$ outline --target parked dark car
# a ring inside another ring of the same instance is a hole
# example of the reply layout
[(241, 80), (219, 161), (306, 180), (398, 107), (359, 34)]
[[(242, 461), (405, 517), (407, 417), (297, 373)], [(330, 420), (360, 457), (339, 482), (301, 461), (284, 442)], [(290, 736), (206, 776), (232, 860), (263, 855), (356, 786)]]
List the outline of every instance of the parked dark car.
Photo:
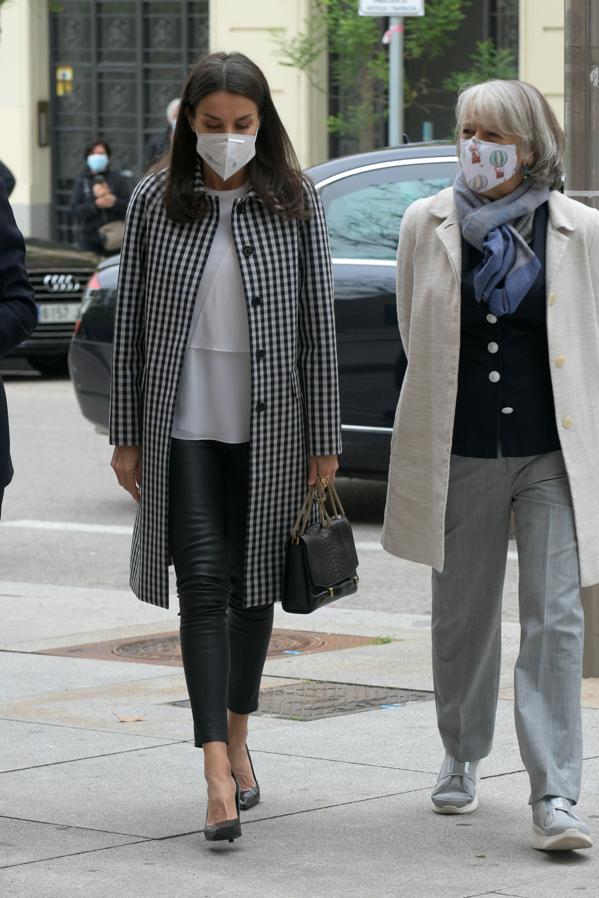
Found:
[(99, 261), (99, 256), (69, 247), (29, 238), (26, 242), (26, 267), (35, 292), (35, 297), (38, 307), (38, 325), (34, 333), (17, 348), (10, 353), (11, 357), (24, 357), (37, 369), (43, 373), (53, 373), (66, 368), (67, 357), (84, 290)]
[[(399, 227), (405, 209), (416, 199), (434, 194), (452, 182), (456, 172), (455, 148), (451, 145), (411, 144), (342, 158), (313, 167), (308, 172), (320, 192), (328, 222), (335, 277), (336, 313), (343, 430), (343, 473), (352, 475), (385, 476), (388, 468), (390, 436), (406, 363), (398, 333), (395, 297), (395, 260)], [(107, 429), (114, 309), (118, 270), (118, 256), (102, 262), (87, 287), (69, 356), (71, 374), (82, 413), (102, 431)]]

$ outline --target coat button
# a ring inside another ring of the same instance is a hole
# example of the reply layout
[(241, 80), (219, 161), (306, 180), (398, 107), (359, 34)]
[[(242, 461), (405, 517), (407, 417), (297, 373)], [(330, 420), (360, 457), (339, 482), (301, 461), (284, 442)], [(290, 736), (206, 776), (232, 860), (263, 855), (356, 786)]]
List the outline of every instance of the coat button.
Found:
[(554, 305), (557, 299), (557, 295), (553, 292), (551, 292), (548, 297), (548, 304), (550, 305)]
[(560, 368), (564, 365), (566, 361), (566, 357), (564, 355), (560, 355), (555, 358), (555, 365), (559, 368)]
[(514, 409), (511, 407), (505, 407), (501, 409), (501, 413), (505, 415), (509, 415), (513, 413)]
[(256, 296), (252, 297), (251, 302), (252, 307), (256, 308), (261, 306), (262, 304), (262, 300), (260, 296)]
[(499, 372), (497, 371), (491, 371), (488, 376), (490, 381), (493, 383), (497, 383), (501, 380), (501, 376)]
[(254, 247), (251, 245), (245, 245), (243, 248), (243, 253), (246, 258), (249, 258), (254, 252)]
[(487, 347), (488, 351), (493, 354), (497, 353), (499, 349), (499, 345), (495, 342), (490, 342)]
[(256, 357), (258, 361), (263, 360), (266, 356), (266, 351), (263, 349), (258, 349), (256, 352)]
[(266, 405), (267, 404), (262, 401), (258, 401), (256, 405), (256, 411), (260, 413), (266, 410)]
[(562, 423), (564, 428), (569, 430), (572, 426), (573, 422), (571, 417), (565, 417)]
[(486, 319), (488, 323), (493, 324), (497, 323), (498, 319), (494, 314), (489, 313), (488, 315), (487, 313)]

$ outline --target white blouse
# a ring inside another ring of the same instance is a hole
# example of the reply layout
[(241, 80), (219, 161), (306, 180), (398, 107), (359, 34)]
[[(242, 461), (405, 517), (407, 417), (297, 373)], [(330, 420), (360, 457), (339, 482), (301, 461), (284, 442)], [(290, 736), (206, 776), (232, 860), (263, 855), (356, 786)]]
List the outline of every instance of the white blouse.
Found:
[(248, 183), (234, 190), (206, 190), (210, 195), (219, 198), (219, 221), (202, 277), (193, 313), (188, 344), (185, 355), (173, 421), (172, 436), (179, 439), (198, 440), (215, 440), (227, 443), (249, 442), (250, 416), (250, 347), (246, 301), (232, 232), (231, 215), (234, 202), (248, 191)]

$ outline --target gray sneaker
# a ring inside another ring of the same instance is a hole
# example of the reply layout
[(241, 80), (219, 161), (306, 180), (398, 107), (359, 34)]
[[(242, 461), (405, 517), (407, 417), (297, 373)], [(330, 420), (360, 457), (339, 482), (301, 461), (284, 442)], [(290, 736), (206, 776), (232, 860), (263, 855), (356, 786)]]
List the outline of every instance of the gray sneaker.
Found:
[(460, 762), (450, 756), (446, 755), (435, 787), (431, 796), (433, 811), (440, 814), (462, 814), (474, 812), (478, 806), (477, 788), (479, 777), (479, 767), (480, 761), (472, 761)]
[(540, 850), (562, 850), (583, 849), (592, 847), (592, 841), (590, 829), (572, 810), (573, 803), (565, 798), (548, 796), (532, 804), (533, 816), (533, 848)]

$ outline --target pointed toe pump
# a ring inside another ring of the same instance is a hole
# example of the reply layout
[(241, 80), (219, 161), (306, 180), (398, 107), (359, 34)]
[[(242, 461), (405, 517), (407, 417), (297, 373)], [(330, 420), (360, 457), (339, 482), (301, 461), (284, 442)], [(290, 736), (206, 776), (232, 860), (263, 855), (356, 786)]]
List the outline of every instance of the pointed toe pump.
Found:
[(240, 796), (240, 806), (241, 810), (248, 810), (258, 804), (261, 798), (260, 787), (257, 781), (249, 749), (246, 744), (246, 749), (252, 772), (255, 784), (254, 786), (249, 789), (241, 791)]
[(214, 824), (205, 825), (204, 830), (205, 839), (210, 842), (219, 841), (224, 841), (233, 842), (242, 835), (240, 816), (240, 789), (239, 784), (235, 778), (234, 779), (236, 790), (235, 799), (237, 814), (236, 818), (219, 822)]

